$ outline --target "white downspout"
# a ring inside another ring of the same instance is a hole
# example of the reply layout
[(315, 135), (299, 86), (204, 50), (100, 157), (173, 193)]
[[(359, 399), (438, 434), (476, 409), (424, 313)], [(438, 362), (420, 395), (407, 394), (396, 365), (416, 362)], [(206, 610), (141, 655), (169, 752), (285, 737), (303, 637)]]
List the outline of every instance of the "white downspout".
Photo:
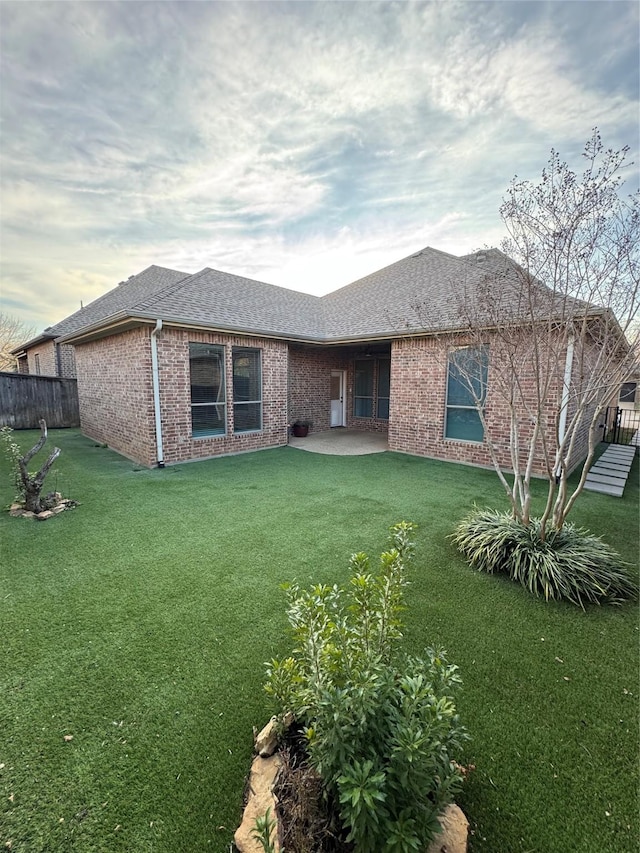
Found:
[(157, 450), (157, 464), (159, 468), (164, 468), (164, 461), (162, 431), (161, 420), (160, 395), (157, 344), (157, 334), (162, 328), (162, 320), (157, 318), (155, 327), (151, 333), (151, 350), (152, 372), (152, 378), (154, 402), (156, 440)]
[[(561, 445), (565, 437), (571, 381), (573, 359), (574, 353), (574, 344), (575, 338), (573, 333), (571, 333), (568, 340), (567, 346), (561, 405), (558, 429), (558, 444)], [(555, 472), (557, 477), (561, 474), (559, 469)]]

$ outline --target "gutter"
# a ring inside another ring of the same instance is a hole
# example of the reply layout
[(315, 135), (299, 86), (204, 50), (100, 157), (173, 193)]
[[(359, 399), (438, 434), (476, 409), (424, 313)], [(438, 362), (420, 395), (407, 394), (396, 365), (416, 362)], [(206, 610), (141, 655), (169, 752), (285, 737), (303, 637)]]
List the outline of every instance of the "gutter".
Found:
[[(565, 438), (570, 389), (574, 351), (575, 337), (573, 331), (568, 339), (566, 355), (561, 404), (558, 428), (558, 444), (561, 445)], [(556, 470), (556, 479), (560, 474), (560, 470)]]
[(150, 340), (151, 344), (152, 379), (154, 403), (155, 425), (157, 453), (157, 465), (160, 469), (165, 467), (164, 458), (161, 418), (159, 377), (158, 364), (157, 341), (157, 334), (162, 328), (162, 320), (157, 318), (155, 327), (151, 332)]

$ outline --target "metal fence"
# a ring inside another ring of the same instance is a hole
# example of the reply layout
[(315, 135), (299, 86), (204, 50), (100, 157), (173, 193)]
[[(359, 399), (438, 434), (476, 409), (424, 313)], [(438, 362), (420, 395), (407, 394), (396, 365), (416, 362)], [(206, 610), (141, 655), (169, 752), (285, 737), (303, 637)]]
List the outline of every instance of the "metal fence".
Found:
[(16, 429), (37, 429), (40, 418), (44, 418), (48, 428), (62, 428), (79, 426), (79, 415), (77, 385), (77, 380), (6, 372), (0, 372), (0, 427), (7, 426)]
[(640, 421), (640, 411), (636, 411), (631, 409), (625, 409), (618, 407), (610, 407), (606, 409), (603, 426), (603, 436), (602, 440), (607, 443), (612, 443), (626, 445), (637, 444), (639, 439)]

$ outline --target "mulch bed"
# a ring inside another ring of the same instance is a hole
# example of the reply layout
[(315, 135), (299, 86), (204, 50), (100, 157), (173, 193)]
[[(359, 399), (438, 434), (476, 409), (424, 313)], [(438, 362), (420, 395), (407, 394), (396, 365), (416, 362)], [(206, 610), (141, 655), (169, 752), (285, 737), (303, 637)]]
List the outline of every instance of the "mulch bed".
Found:
[(277, 801), (277, 814), (279, 823), (281, 847), (289, 853), (352, 853), (354, 846), (345, 840), (347, 833), (341, 826), (335, 803), (328, 798), (323, 788), (320, 776), (309, 764), (304, 735), (300, 727), (292, 726), (288, 731), (280, 748), (279, 753), (283, 763), (274, 791)]

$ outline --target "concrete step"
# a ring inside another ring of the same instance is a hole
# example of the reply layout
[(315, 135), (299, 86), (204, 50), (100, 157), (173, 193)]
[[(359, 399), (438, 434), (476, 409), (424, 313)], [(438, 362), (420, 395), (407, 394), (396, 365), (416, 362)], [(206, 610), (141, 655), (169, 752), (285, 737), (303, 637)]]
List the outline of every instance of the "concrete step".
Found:
[(632, 459), (635, 455), (636, 451), (636, 447), (625, 445), (626, 446), (618, 445), (611, 445), (604, 451), (603, 456), (621, 456), (628, 457)]
[(613, 486), (597, 482), (590, 482), (587, 480), (584, 488), (592, 491), (618, 497), (623, 497), (624, 486)]
[(597, 471), (596, 469), (592, 469), (587, 476), (586, 482), (599, 482), (611, 485), (619, 485), (623, 487), (626, 483), (626, 477), (613, 476)]

